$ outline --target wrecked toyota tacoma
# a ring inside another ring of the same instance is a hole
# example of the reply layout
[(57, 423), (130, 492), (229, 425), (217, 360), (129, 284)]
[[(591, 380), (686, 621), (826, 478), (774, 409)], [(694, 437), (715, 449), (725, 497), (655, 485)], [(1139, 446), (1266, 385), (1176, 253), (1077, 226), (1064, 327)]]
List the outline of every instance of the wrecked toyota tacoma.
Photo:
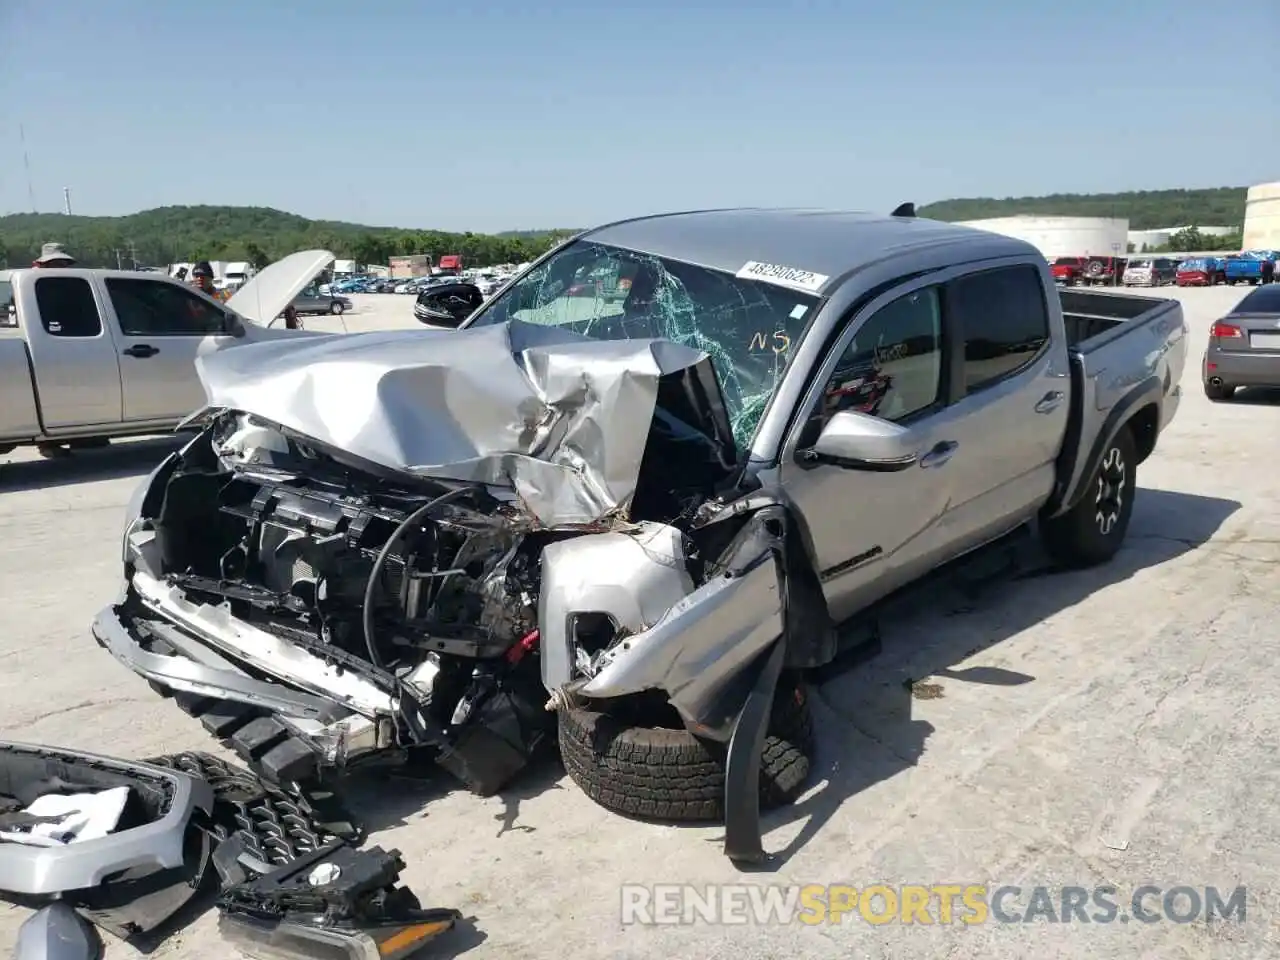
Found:
[(209, 403), (189, 421), (204, 431), (152, 473), (131, 502), (123, 546), (125, 591), (94, 623), (94, 636), (121, 662), (181, 703), (270, 777), (299, 780), (330, 769), (431, 757), (481, 794), (498, 790), (556, 733), (567, 771), (594, 799), (615, 810), (667, 819), (726, 819), (726, 852), (737, 860), (760, 857), (759, 806), (794, 799), (805, 779), (812, 739), (802, 676), (840, 653), (838, 625), (938, 566), (1032, 522), (1052, 556), (1068, 567), (1106, 562), (1121, 547), (1134, 504), (1136, 471), (1177, 409), (1187, 332), (1176, 301), (1056, 289), (1044, 258), (1027, 242), (919, 218), (906, 204), (889, 216), (759, 210), (712, 211), (632, 219), (586, 232), (549, 253), (454, 330), (372, 333), (248, 347), (199, 361)]

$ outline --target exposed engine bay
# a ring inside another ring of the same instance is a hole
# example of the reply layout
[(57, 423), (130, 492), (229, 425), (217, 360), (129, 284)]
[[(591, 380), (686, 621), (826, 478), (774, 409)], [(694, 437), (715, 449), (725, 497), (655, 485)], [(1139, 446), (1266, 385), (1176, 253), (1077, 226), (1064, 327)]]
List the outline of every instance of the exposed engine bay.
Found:
[[(557, 542), (595, 536), (602, 566), (600, 579), (624, 593), (644, 593), (649, 581), (660, 581), (633, 613), (575, 615), (564, 679), (594, 674), (596, 658), (634, 631), (647, 627), (695, 586), (700, 577), (697, 545), (684, 533), (723, 475), (693, 468), (672, 447), (670, 422), (657, 417), (628, 513), (562, 529), (547, 529), (502, 490), (475, 483), (417, 478), (377, 467), (243, 412), (223, 411), (158, 474), (148, 494), (148, 516), (126, 534), (132, 624), (155, 653), (187, 652), (172, 627), (208, 628), (200, 633), (268, 685), (290, 684), (342, 706), (291, 717), (287, 706), (273, 711), (313, 753), (339, 764), (403, 758), (412, 748), (431, 748), (439, 762), (479, 793), (493, 793), (522, 768), (554, 726), (539, 627), (544, 551)], [(628, 544), (648, 570), (613, 565), (620, 544)], [(297, 769), (285, 761), (275, 773), (294, 777)], [(273, 657), (265, 647), (274, 641), (283, 653)]]

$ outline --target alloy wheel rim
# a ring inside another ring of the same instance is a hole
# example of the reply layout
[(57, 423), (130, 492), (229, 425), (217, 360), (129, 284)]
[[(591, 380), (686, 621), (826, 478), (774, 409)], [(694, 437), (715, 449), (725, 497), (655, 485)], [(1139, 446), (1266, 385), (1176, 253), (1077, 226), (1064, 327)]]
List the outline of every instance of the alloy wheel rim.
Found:
[(1126, 467), (1120, 448), (1113, 446), (1108, 451), (1099, 469), (1097, 485), (1095, 520), (1100, 533), (1104, 536), (1109, 535), (1119, 522), (1126, 492)]

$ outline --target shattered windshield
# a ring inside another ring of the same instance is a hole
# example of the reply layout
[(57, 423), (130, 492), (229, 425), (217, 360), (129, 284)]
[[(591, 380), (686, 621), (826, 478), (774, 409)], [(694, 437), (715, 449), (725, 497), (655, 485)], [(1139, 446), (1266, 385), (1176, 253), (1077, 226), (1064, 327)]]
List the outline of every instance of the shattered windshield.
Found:
[(593, 338), (606, 340), (660, 338), (701, 350), (710, 356), (720, 382), (737, 448), (746, 449), (818, 302), (817, 297), (759, 281), (741, 279), (729, 273), (586, 241), (578, 241), (554, 255), (496, 299), (474, 319), (474, 326), (496, 325), (511, 320), (562, 327)]

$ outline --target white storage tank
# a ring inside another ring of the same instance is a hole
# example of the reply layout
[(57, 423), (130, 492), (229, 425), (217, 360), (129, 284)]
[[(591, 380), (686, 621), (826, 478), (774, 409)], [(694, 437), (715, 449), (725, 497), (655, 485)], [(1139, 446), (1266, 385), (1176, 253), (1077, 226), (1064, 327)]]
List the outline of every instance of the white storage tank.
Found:
[(1124, 219), (1024, 215), (963, 222), (963, 225), (1023, 240), (1036, 246), (1047, 259), (1065, 256), (1124, 256), (1127, 248), (1129, 221)]
[(1243, 250), (1265, 250), (1280, 249), (1280, 181), (1250, 187), (1247, 192), (1243, 231)]

